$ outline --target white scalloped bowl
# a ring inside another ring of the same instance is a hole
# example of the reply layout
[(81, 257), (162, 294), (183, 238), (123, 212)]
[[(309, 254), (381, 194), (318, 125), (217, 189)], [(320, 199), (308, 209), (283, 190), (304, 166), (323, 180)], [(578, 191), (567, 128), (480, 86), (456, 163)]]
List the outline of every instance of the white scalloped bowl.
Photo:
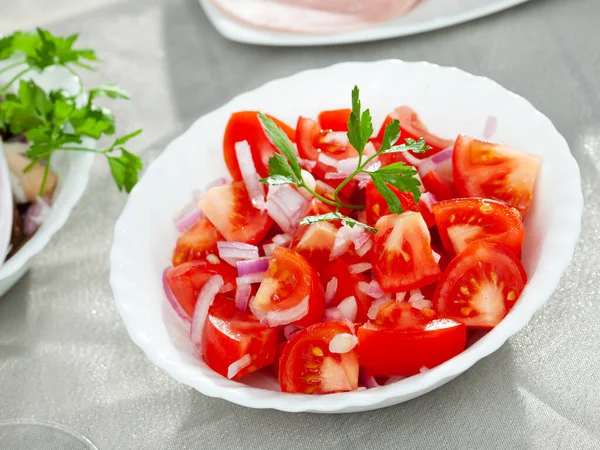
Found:
[[(89, 174), (94, 158), (93, 153), (73, 152), (59, 152), (51, 159), (51, 166), (58, 178), (57, 190), (54, 195), (52, 209), (48, 217), (35, 234), (19, 251), (3, 264), (0, 263), (0, 296), (10, 289), (25, 273), (31, 266), (34, 258), (48, 243), (52, 237), (65, 223), (74, 207), (83, 195), (88, 182)], [(50, 67), (40, 74), (34, 73), (26, 77), (32, 79), (45, 90), (61, 88), (74, 93), (78, 92), (78, 84), (74, 77), (65, 70), (57, 67)], [(6, 82), (14, 73), (12, 72), (4, 72), (0, 80)], [(95, 143), (91, 140), (87, 140), (86, 144), (91, 146)], [(2, 146), (0, 141), (0, 152), (2, 152)]]
[[(293, 412), (354, 412), (384, 407), (415, 398), (448, 382), (500, 347), (506, 340), (524, 327), (540, 307), (549, 299), (570, 262), (579, 234), (583, 204), (579, 170), (566, 142), (549, 120), (525, 100), (488, 79), (471, 75), (455, 68), (446, 68), (426, 63), (407, 63), (394, 60), (366, 63), (345, 63), (318, 70), (311, 70), (270, 82), (257, 89), (238, 96), (222, 107), (198, 119), (188, 131), (172, 142), (151, 166), (133, 191), (116, 227), (111, 256), (110, 280), (117, 307), (133, 340), (153, 362), (179, 381), (193, 387), (204, 394), (254, 408), (270, 408)], [(168, 264), (177, 236), (172, 217), (189, 201), (192, 190), (202, 188), (215, 178), (226, 175), (221, 146), (224, 129), (230, 114), (235, 111), (248, 109), (265, 111), (293, 125), (299, 115), (314, 116), (321, 110), (348, 107), (351, 89), (356, 84), (360, 87), (362, 103), (370, 108), (377, 127), (388, 112), (400, 105), (411, 105), (435, 134), (449, 137), (462, 133), (481, 138), (486, 120), (490, 115), (499, 118), (494, 140), (540, 155), (543, 161), (535, 189), (534, 202), (525, 222), (527, 236), (523, 254), (529, 281), (517, 304), (499, 325), (456, 357), (429, 371), (392, 384), (368, 390), (317, 396), (280, 393), (274, 379), (251, 375), (242, 383), (231, 381), (215, 373), (194, 356), (185, 333), (176, 325), (162, 290), (161, 273)]]

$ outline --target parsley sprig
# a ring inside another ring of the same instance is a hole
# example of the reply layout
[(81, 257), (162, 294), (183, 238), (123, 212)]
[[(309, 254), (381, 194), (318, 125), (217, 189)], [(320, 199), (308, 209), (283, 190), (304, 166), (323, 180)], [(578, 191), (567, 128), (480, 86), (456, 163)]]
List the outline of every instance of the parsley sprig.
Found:
[(412, 151), (418, 153), (424, 152), (430, 148), (421, 137), (418, 141), (408, 138), (401, 144), (397, 144), (400, 137), (400, 124), (398, 120), (394, 120), (386, 126), (381, 144), (373, 155), (365, 156), (364, 151), (374, 131), (371, 114), (368, 108), (362, 112), (358, 86), (355, 86), (352, 92), (352, 109), (348, 122), (348, 140), (358, 153), (357, 168), (337, 186), (333, 194), (334, 200), (327, 199), (310, 189), (303, 180), (301, 169), (294, 146), (285, 133), (270, 119), (260, 112), (259, 116), (266, 133), (280, 153), (275, 153), (269, 161), (269, 177), (260, 180), (269, 185), (291, 184), (304, 188), (314, 196), (325, 203), (336, 207), (335, 212), (316, 216), (309, 216), (302, 219), (301, 224), (306, 225), (322, 221), (330, 221), (341, 220), (351, 227), (360, 226), (376, 233), (376, 229), (340, 213), (341, 209), (363, 210), (365, 205), (344, 204), (339, 196), (341, 190), (360, 173), (368, 174), (372, 180), (375, 187), (385, 199), (391, 212), (398, 215), (403, 212), (400, 201), (389, 186), (393, 186), (402, 191), (411, 193), (417, 203), (420, 195), (416, 169), (399, 162), (373, 169), (375, 159), (385, 153)]
[[(66, 37), (55, 36), (48, 31), (37, 28), (35, 33), (18, 32), (0, 39), (0, 61), (10, 61), (0, 71), (2, 73), (22, 67), (4, 86), (0, 86), (0, 95), (4, 96), (0, 104), (0, 134), (24, 135), (31, 145), (26, 155), (32, 162), (24, 171), (30, 170), (38, 162), (45, 161), (45, 172), (41, 188), (43, 194), (52, 156), (56, 151), (80, 151), (97, 153), (106, 157), (113, 177), (119, 189), (129, 192), (137, 182), (142, 166), (141, 159), (123, 147), (130, 139), (140, 134), (139, 130), (116, 139), (108, 148), (94, 149), (84, 145), (85, 138), (98, 139), (105, 135), (115, 135), (115, 118), (109, 109), (95, 105), (95, 100), (102, 97), (113, 99), (130, 99), (129, 94), (114, 84), (108, 84), (86, 91), (73, 67), (95, 70), (88, 62), (97, 62), (94, 50), (83, 48), (73, 48), (77, 38), (76, 34)], [(21, 79), (31, 71), (41, 72), (51, 66), (63, 66), (75, 76), (79, 83), (79, 92), (74, 96), (62, 90), (46, 92), (34, 82)], [(17, 92), (8, 92), (18, 80)]]

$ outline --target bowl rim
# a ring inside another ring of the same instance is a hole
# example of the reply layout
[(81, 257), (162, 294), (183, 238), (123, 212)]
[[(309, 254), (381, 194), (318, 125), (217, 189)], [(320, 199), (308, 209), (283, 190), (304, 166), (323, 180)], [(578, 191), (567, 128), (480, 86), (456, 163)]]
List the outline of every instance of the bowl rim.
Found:
[[(446, 67), (426, 62), (406, 62), (394, 59), (360, 62), (343, 62), (325, 67), (301, 71), (286, 77), (275, 79), (249, 91), (239, 94), (220, 107), (200, 117), (181, 135), (173, 140), (164, 151), (147, 170), (143, 178), (133, 190), (115, 226), (113, 243), (110, 254), (110, 281), (116, 307), (124, 322), (131, 339), (142, 349), (148, 358), (178, 381), (187, 385), (210, 397), (218, 397), (243, 406), (260, 409), (270, 408), (288, 412), (348, 412), (373, 409), (390, 405), (417, 397), (434, 389), (464, 372), (481, 359), (498, 350), (509, 338), (527, 325), (535, 313), (553, 294), (572, 259), (581, 229), (581, 219), (583, 211), (583, 197), (579, 167), (570, 151), (568, 144), (549, 119), (524, 98), (510, 91), (489, 78), (471, 74), (455, 67)], [(180, 364), (161, 351), (156, 350), (152, 339), (143, 329), (136, 327), (135, 316), (136, 311), (129, 302), (127, 286), (118, 274), (121, 256), (120, 242), (127, 236), (126, 221), (146, 176), (160, 169), (160, 163), (174, 143), (190, 132), (196, 123), (206, 116), (231, 109), (230, 105), (243, 97), (276, 83), (286, 82), (316, 72), (324, 73), (330, 70), (351, 70), (359, 66), (380, 64), (420, 66), (428, 70), (454, 71), (462, 77), (487, 83), (521, 103), (553, 132), (560, 150), (561, 167), (572, 179), (562, 194), (568, 198), (572, 214), (566, 214), (562, 224), (571, 232), (555, 236), (552, 247), (561, 249), (561, 259), (554, 262), (550, 276), (546, 276), (544, 295), (535, 295), (517, 315), (508, 316), (485, 336), (454, 358), (428, 371), (405, 379), (399, 382), (369, 390), (314, 396), (299, 394), (288, 394), (244, 386), (248, 389), (239, 389), (239, 383), (227, 380), (228, 384), (223, 383), (217, 384), (206, 376), (196, 376), (189, 373), (185, 364)]]

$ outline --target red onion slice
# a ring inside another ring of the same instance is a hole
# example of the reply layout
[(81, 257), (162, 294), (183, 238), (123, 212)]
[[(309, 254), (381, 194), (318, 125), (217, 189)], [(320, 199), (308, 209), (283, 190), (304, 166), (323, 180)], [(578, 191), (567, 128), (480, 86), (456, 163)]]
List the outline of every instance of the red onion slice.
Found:
[(276, 311), (270, 311), (261, 319), (261, 323), (271, 327), (286, 325), (299, 320), (306, 316), (308, 314), (309, 306), (309, 296), (306, 296), (302, 301), (295, 306), (284, 310)]
[(236, 279), (236, 284), (238, 285), (243, 284), (241, 285), (248, 284), (258, 284), (262, 282), (264, 276), (264, 272), (262, 273), (255, 273), (238, 277)]
[(406, 296), (407, 292), (400, 292), (395, 294), (395, 299), (397, 302), (401, 302), (404, 301)]
[(433, 258), (437, 264), (440, 260), (441, 259), (441, 255), (436, 252), (433, 250), (432, 249), (432, 254)]
[(336, 321), (342, 319), (342, 314), (340, 310), (336, 307), (333, 307), (325, 309), (323, 317), (325, 321)]
[(162, 280), (164, 292), (169, 303), (178, 317), (182, 319), (185, 324), (190, 325), (191, 321), (190, 317), (184, 310), (179, 303), (175, 298), (171, 290), (167, 280), (167, 274), (172, 267), (167, 267), (163, 272)]
[(382, 288), (376, 280), (372, 280), (369, 285), (368, 292), (367, 290), (367, 295), (368, 295), (373, 298), (379, 298), (385, 295), (385, 293)]
[(340, 312), (342, 317), (352, 322), (356, 321), (357, 311), (357, 304), (356, 299), (353, 295), (343, 300), (338, 304), (337, 308)]
[(250, 146), (247, 141), (235, 142), (235, 152), (242, 176), (249, 197), (253, 205), (256, 209), (263, 210), (265, 209), (265, 198), (264, 186), (259, 180), (259, 176), (255, 167)]
[(259, 257), (258, 247), (248, 244), (240, 242), (217, 241), (217, 247), (219, 252), (219, 256), (224, 260), (232, 265), (235, 265), (237, 261), (248, 260), (257, 260)]
[(23, 231), (26, 235), (32, 235), (48, 217), (52, 209), (49, 200), (38, 196), (33, 204), (28, 209), (24, 218)]
[(236, 291), (235, 297), (235, 301), (237, 308), (241, 311), (246, 311), (250, 297), (251, 293), (251, 286), (249, 285), (238, 284)]
[(430, 370), (430, 369), (425, 366), (423, 366), (419, 369), (420, 373), (424, 373)]
[(250, 365), (252, 361), (251, 355), (247, 354), (243, 356), (243, 357), (229, 365), (227, 373), (227, 379), (231, 379), (236, 376), (239, 372)]
[(288, 324), (290, 325), (286, 325), (283, 329), (283, 332), (286, 340), (289, 340), (299, 331), (303, 328), (293, 324)]
[(223, 278), (219, 275), (213, 275), (203, 286), (199, 293), (191, 323), (190, 338), (194, 344), (198, 346), (201, 352), (202, 339), (204, 324), (207, 317), (209, 308), (212, 304), (216, 296), (223, 285)]
[(406, 378), (407, 377), (401, 376), (391, 376), (393, 377), (389, 377), (384, 384), (386, 385), (386, 386), (402, 380)]
[(204, 215), (201, 209), (197, 205), (196, 201), (192, 201), (182, 209), (174, 219), (175, 225), (180, 232), (182, 233), (188, 230), (194, 226)]
[(280, 234), (273, 236), (272, 240), (275, 245), (279, 246), (284, 246), (290, 243), (292, 238), (292, 236), (284, 233), (285, 234)]
[(379, 385), (373, 376), (370, 376), (367, 372), (366, 370), (362, 365), (359, 370), (359, 379), (362, 385), (369, 389), (377, 387), (379, 387)]
[(260, 274), (261, 276), (268, 270), (269, 260), (266, 258), (260, 258), (256, 260), (246, 261), (238, 261), (236, 264), (238, 272), (238, 276), (241, 277), (251, 275)]
[(308, 206), (308, 200), (301, 195), (296, 189), (289, 185), (281, 185), (274, 189), (270, 189), (268, 198), (266, 204), (266, 209), (268, 214), (284, 232), (292, 235)]
[(357, 226), (352, 228), (344, 224), (341, 228), (337, 231), (334, 243), (330, 256), (331, 261), (336, 259), (341, 256), (347, 252), (351, 244), (353, 244), (364, 231), (365, 230)]
[(338, 280), (336, 277), (332, 277), (329, 281), (326, 286), (325, 293), (325, 303), (326, 305), (330, 304), (333, 299), (334, 298), (337, 291), (338, 285)]
[(279, 247), (274, 243), (271, 243), (263, 245), (263, 250), (265, 254), (265, 256), (270, 257), (273, 253), (276, 247)]
[(346, 333), (339, 333), (334, 336), (329, 343), (329, 351), (332, 353), (342, 354), (347, 353), (354, 349), (358, 343), (358, 339), (354, 334)]
[(365, 255), (371, 249), (373, 245), (373, 242), (370, 238), (366, 243), (362, 245), (357, 249), (356, 250), (357, 255), (361, 257)]
[(372, 264), (370, 263), (366, 263), (362, 262), (364, 263), (359, 263), (353, 264), (348, 266), (349, 272), (352, 274), (359, 274), (367, 271), (372, 269)]

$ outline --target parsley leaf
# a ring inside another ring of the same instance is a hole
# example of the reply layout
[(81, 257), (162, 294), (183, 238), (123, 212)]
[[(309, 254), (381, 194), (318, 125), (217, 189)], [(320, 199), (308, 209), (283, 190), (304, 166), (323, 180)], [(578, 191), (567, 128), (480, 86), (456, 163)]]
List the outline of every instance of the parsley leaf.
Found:
[(405, 139), (405, 144), (395, 145), (387, 149), (382, 151), (382, 153), (388, 153), (399, 152), (412, 151), (416, 153), (422, 153), (432, 148), (426, 144), (423, 138), (421, 138), (417, 141), (411, 138)]
[(400, 123), (396, 118), (392, 122), (387, 125), (384, 131), (384, 136), (380, 148), (378, 149), (378, 153), (383, 153), (390, 150), (392, 147), (398, 140), (400, 136)]
[(408, 166), (401, 162), (397, 162), (384, 166), (373, 172), (367, 172), (371, 177), (376, 187), (382, 194), (388, 203), (388, 205), (393, 213), (401, 213), (402, 209), (396, 195), (387, 187), (386, 183), (392, 185), (401, 191), (412, 192), (415, 202), (418, 202), (421, 194), (419, 188), (421, 184), (415, 176), (418, 173), (414, 167)]
[(101, 96), (105, 96), (112, 99), (121, 99), (130, 100), (131, 96), (129, 93), (113, 83), (109, 83), (104, 85), (94, 88), (89, 91), (89, 98), (88, 102), (92, 102), (94, 98)]
[(296, 151), (293, 144), (288, 137), (275, 123), (275, 122), (263, 114), (259, 112), (258, 115), (266, 134), (274, 145), (287, 160), (288, 164), (291, 169), (291, 173), (296, 180), (302, 180), (301, 169), (296, 155)]
[(347, 134), (349, 142), (357, 151), (360, 157), (361, 156), (367, 143), (371, 137), (374, 131), (370, 112), (368, 109), (361, 113), (361, 103), (359, 97), (359, 90), (358, 86), (355, 86), (352, 92), (352, 110), (348, 122), (348, 132)]
[(376, 234), (377, 229), (338, 212), (331, 212), (333, 213), (322, 214), (324, 215), (309, 216), (305, 217), (300, 221), (300, 225), (308, 225), (313, 224), (318, 222), (329, 221), (342, 220), (345, 224), (351, 228), (358, 226), (368, 230)]
[(119, 157), (107, 156), (112, 175), (120, 191), (124, 189), (129, 193), (138, 181), (138, 174), (142, 167), (142, 163), (139, 157), (131, 153), (123, 148), (119, 148), (121, 154)]
[(302, 181), (297, 179), (287, 159), (281, 154), (275, 153), (273, 157), (269, 159), (269, 177), (259, 180), (266, 184), (274, 185), (289, 184), (300, 185)]

